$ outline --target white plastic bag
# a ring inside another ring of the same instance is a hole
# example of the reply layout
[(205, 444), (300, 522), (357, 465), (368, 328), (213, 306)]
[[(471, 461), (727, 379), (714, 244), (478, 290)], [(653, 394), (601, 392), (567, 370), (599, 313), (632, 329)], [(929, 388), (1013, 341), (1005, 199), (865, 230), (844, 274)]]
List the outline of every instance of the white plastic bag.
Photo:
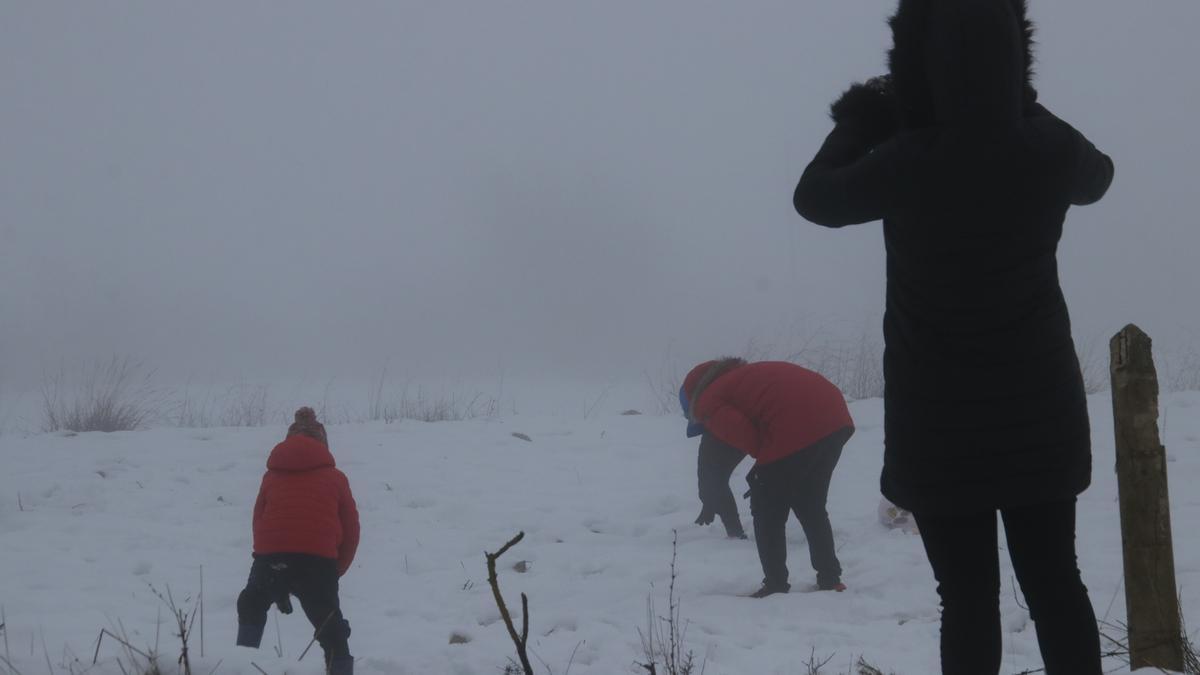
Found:
[(878, 515), (881, 524), (889, 529), (898, 529), (909, 534), (919, 534), (916, 522), (909, 511), (899, 508), (885, 498), (881, 497), (878, 508)]

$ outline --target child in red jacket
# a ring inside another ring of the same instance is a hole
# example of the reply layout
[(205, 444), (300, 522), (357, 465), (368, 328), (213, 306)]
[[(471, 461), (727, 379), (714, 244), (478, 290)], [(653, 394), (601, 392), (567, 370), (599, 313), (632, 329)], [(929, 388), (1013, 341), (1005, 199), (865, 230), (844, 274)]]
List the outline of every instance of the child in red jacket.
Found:
[(689, 419), (689, 436), (700, 434), (711, 435), (757, 460), (747, 477), (756, 543), (764, 574), (763, 587), (752, 596), (760, 597), (789, 591), (785, 531), (789, 513), (794, 511), (808, 539), (811, 560), (820, 590), (844, 590), (826, 503), (832, 473), (854, 428), (843, 394), (830, 382), (815, 372), (787, 362), (747, 363), (742, 359), (729, 358), (702, 363), (689, 372), (681, 388), (681, 400)]
[(353, 675), (353, 659), (347, 646), (351, 628), (339, 609), (338, 580), (351, 566), (359, 540), (359, 523), (357, 509), (346, 476), (337, 468), (328, 447), (326, 433), (312, 409), (304, 406), (295, 412), (295, 422), (288, 428), (287, 437), (271, 451), (253, 513), (253, 561), (247, 585), (238, 597), (238, 645), (259, 648), (271, 603), (277, 603), (282, 613), (291, 613), (290, 595), (295, 595), (316, 632), (316, 638), (324, 651), (327, 670), (333, 675)]

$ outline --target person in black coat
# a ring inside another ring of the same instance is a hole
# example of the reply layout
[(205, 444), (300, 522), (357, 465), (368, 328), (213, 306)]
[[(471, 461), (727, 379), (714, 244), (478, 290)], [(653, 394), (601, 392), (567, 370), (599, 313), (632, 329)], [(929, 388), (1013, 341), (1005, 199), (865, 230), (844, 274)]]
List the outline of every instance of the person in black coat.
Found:
[(719, 516), (729, 538), (748, 539), (740, 519), (737, 503), (729, 484), (730, 479), (737, 466), (746, 456), (743, 452), (723, 442), (711, 433), (702, 433), (698, 451), (697, 471), (699, 495), (702, 505), (702, 510), (695, 523), (699, 525), (708, 525), (712, 523)]
[(944, 673), (998, 673), (1001, 650), (996, 511), (1002, 516), (1014, 568), (1034, 620), (1047, 674), (1100, 673), (1099, 642), (1093, 610), (1078, 569), (1074, 542), (1076, 497), (1090, 484), (1090, 434), (1084, 388), (1057, 268), (1056, 253), (1068, 207), (1098, 202), (1113, 180), (1113, 162), (1076, 130), (1040, 105), (1031, 83), (1031, 34), (1024, 0), (901, 0), (891, 23), (893, 39), (888, 75), (852, 87), (831, 108), (835, 127), (805, 171), (794, 194), (794, 206), (805, 219), (833, 228), (883, 219), (887, 272), (885, 335), (885, 456), (880, 489), (890, 501), (915, 514), (943, 604), (941, 652)]

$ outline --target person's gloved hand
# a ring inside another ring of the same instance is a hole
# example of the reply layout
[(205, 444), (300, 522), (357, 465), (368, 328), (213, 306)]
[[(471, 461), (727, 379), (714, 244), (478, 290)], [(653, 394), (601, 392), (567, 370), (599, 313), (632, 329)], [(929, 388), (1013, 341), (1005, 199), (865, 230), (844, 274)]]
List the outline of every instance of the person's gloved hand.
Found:
[(862, 135), (865, 142), (873, 147), (887, 140), (897, 132), (899, 124), (891, 77), (886, 75), (872, 78), (863, 83), (855, 83), (831, 105), (830, 114), (835, 124), (851, 126)]
[(715, 519), (715, 513), (706, 507), (703, 507), (699, 515), (695, 520), (695, 524), (700, 525), (708, 525), (713, 523)]

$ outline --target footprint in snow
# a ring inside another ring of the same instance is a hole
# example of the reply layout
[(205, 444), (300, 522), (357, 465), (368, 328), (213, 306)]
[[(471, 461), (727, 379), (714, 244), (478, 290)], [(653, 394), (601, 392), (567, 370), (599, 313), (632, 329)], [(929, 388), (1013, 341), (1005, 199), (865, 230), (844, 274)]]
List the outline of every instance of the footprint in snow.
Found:
[(148, 574), (152, 571), (152, 565), (148, 562), (142, 561), (137, 564), (132, 571), (135, 576), (144, 576)]
[(594, 519), (589, 519), (582, 522), (582, 524), (591, 532), (597, 534), (602, 534), (606, 532), (607, 528), (607, 524), (605, 521)]
[(580, 568), (581, 575), (587, 577), (598, 575), (607, 570), (608, 566), (604, 564), (592, 563), (587, 563)]

